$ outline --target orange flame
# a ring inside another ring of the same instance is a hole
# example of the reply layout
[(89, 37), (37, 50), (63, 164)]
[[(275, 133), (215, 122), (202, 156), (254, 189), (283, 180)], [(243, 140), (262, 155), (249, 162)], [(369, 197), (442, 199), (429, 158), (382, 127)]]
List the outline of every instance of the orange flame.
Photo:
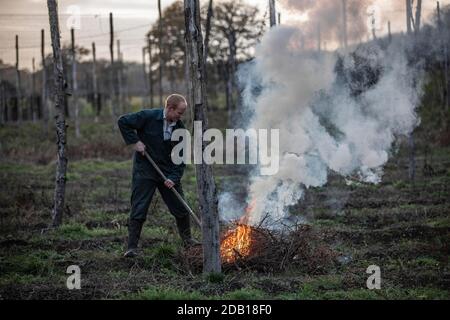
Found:
[(225, 235), (223, 240), (221, 244), (221, 253), (222, 261), (229, 263), (235, 262), (236, 258), (248, 256), (251, 252), (251, 239), (252, 229), (249, 225), (240, 224), (234, 229), (228, 231)]

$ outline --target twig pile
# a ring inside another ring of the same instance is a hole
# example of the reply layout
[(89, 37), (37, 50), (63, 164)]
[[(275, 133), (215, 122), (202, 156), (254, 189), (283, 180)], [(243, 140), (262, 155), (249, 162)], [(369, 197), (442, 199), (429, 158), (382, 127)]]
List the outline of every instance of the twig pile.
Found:
[[(323, 241), (320, 236), (311, 226), (305, 225), (298, 225), (287, 230), (281, 231), (273, 231), (259, 227), (252, 227), (250, 243), (250, 254), (247, 256), (243, 256), (236, 250), (235, 260), (231, 262), (227, 262), (222, 259), (222, 267), (224, 271), (231, 270), (253, 270), (263, 272), (277, 272), (284, 271), (289, 268), (300, 269), (309, 274), (318, 274), (323, 273), (335, 264), (337, 254), (328, 247)], [(199, 272), (202, 270), (203, 258), (201, 245), (187, 249), (183, 252), (181, 257), (187, 268), (193, 272)], [(223, 232), (221, 243), (226, 240), (227, 235), (231, 236), (229, 231), (237, 226), (233, 225)]]

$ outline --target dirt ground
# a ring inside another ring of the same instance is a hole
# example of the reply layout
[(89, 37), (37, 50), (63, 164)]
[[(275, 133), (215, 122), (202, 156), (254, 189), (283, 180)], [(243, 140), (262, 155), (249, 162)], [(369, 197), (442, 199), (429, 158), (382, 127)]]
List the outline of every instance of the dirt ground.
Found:
[[(150, 208), (142, 237), (142, 256), (133, 260), (123, 258), (129, 209), (131, 161), (130, 150), (123, 146), (118, 133), (105, 125), (102, 138), (88, 138), (92, 123), (83, 128), (86, 139), (70, 145), (66, 203), (64, 223), (59, 229), (42, 232), (50, 223), (55, 169), (53, 143), (41, 133), (40, 125), (30, 124), (22, 134), (15, 125), (0, 128), (1, 143), (0, 179), (0, 299), (449, 299), (450, 277), (449, 267), (450, 219), (450, 148), (435, 146), (425, 153), (427, 142), (419, 140), (416, 152), (416, 176), (413, 182), (408, 179), (409, 149), (402, 142), (385, 168), (383, 179), (379, 185), (364, 184), (333, 176), (325, 187), (307, 190), (304, 201), (289, 209), (292, 214), (303, 218), (321, 241), (337, 255), (334, 263), (319, 269), (306, 269), (300, 264), (287, 265), (282, 271), (264, 271), (244, 263), (238, 268), (229, 268), (221, 275), (205, 276), (187, 267), (174, 222), (158, 194)], [(219, 191), (233, 191), (244, 196), (247, 181), (243, 168), (219, 167), (215, 170)], [(188, 167), (183, 180), (187, 201), (197, 208), (194, 168)], [(81, 270), (81, 290), (67, 290), (67, 270), (69, 265), (78, 265)], [(381, 290), (368, 290), (365, 283), (370, 275), (365, 272), (370, 265), (378, 265), (381, 271)], [(196, 237), (200, 236), (199, 230), (195, 230)]]

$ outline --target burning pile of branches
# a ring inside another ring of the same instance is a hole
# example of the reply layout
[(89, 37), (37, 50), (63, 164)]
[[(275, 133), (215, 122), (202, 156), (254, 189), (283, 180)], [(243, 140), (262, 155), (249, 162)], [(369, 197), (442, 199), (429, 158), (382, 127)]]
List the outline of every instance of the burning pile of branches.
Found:
[[(273, 231), (260, 227), (255, 227), (240, 223), (235, 223), (223, 232), (221, 239), (221, 257), (223, 270), (241, 270), (245, 269), (266, 272), (284, 271), (289, 268), (301, 269), (310, 274), (323, 273), (335, 263), (336, 255), (322, 240), (320, 236), (310, 225), (298, 225), (283, 231)], [(190, 271), (201, 271), (203, 260), (201, 247), (194, 247), (185, 251), (182, 257)]]

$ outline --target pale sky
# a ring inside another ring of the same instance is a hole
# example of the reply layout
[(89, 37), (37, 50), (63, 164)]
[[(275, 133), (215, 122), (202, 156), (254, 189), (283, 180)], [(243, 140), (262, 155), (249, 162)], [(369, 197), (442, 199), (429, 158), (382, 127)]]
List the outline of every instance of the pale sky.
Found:
[[(70, 43), (70, 32), (67, 23), (71, 15), (70, 10), (79, 10), (81, 14), (81, 22), (80, 29), (76, 31), (77, 44), (90, 49), (92, 41), (96, 42), (98, 57), (109, 58), (109, 12), (113, 12), (116, 39), (121, 39), (121, 47), (125, 60), (141, 62), (142, 58), (142, 48), (145, 44), (144, 39), (145, 34), (149, 27), (157, 18), (157, 0), (59, 0), (60, 23), (63, 43)], [(15, 64), (15, 35), (19, 34), (20, 54), (20, 68), (31, 68), (32, 57), (36, 57), (36, 67), (39, 68), (40, 58), (40, 29), (46, 29), (46, 53), (51, 53), (46, 0), (0, 0), (0, 59), (7, 63)], [(405, 0), (374, 0), (381, 10), (381, 21), (391, 21), (393, 32), (405, 31), (406, 19), (404, 15), (404, 6)], [(423, 0), (424, 4), (423, 14), (426, 21), (436, 8), (436, 0)], [(278, 5), (277, 10), (281, 13), (283, 25), (299, 19), (297, 15), (293, 15)], [(244, 0), (244, 2), (259, 6), (263, 15), (267, 10), (268, 0)], [(380, 27), (379, 34), (386, 33), (387, 27), (383, 22)], [(162, 0), (162, 7), (168, 6), (174, 0)], [(440, 0), (441, 6), (450, 4), (450, 0)], [(207, 3), (207, 0), (201, 0), (201, 3)]]

